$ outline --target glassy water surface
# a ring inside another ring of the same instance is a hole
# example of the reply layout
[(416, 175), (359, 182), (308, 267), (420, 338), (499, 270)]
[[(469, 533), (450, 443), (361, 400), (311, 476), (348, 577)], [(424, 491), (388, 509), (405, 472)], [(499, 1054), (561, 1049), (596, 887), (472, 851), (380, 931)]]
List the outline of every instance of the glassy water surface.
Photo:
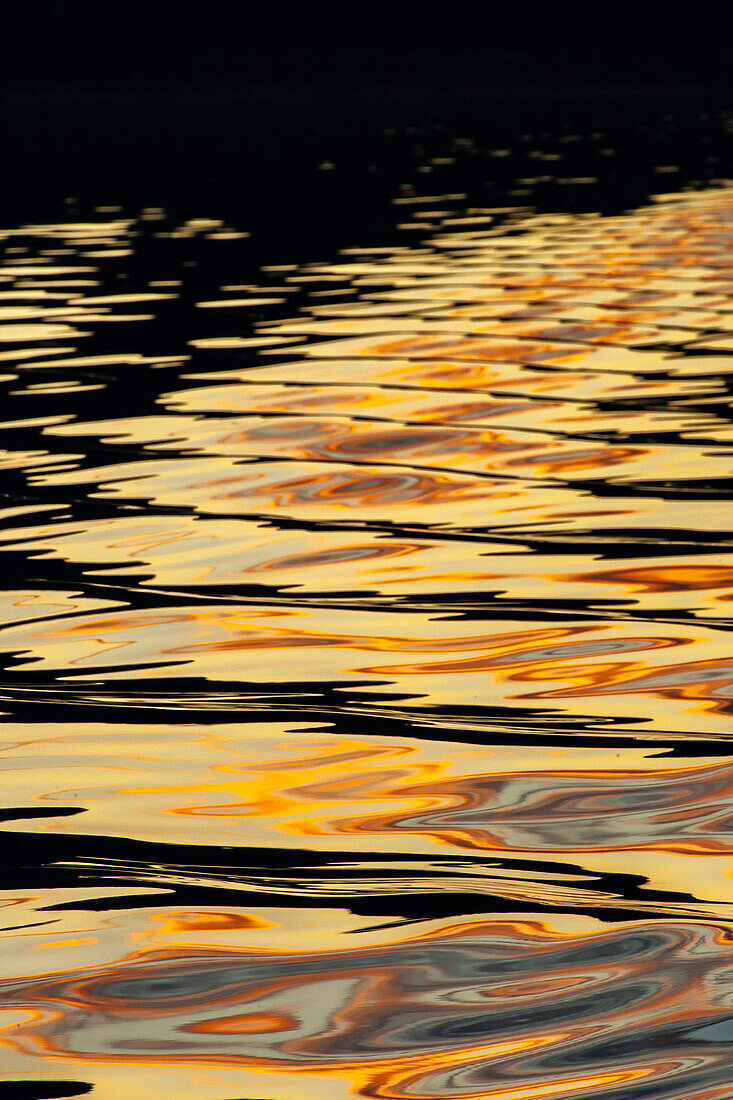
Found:
[[(340, 248), (269, 261), (254, 226), (160, 208), (74, 208), (55, 219), (5, 229), (0, 284), (2, 551), (3, 966), (0, 987), (0, 1064), (6, 1081), (29, 1082), (27, 1095), (268, 1100), (443, 1097), (490, 1100), (729, 1100), (733, 1093), (733, 753), (731, 749), (733, 190), (725, 182), (683, 190), (674, 164), (654, 163), (649, 182), (674, 191), (601, 216), (603, 178), (572, 170), (576, 135), (549, 148), (530, 134), (518, 169), (516, 151), (445, 140), (442, 157), (422, 150), (387, 204), (390, 226)], [(477, 159), (505, 184), (478, 203), (468, 187)], [(342, 166), (325, 160), (312, 167), (322, 188)]]

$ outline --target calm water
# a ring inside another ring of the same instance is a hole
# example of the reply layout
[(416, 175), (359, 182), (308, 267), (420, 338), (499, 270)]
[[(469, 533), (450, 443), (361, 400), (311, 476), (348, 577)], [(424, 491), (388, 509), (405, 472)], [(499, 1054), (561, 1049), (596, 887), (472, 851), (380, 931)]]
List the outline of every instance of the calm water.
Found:
[(733, 192), (701, 145), (695, 188), (658, 134), (629, 204), (604, 134), (523, 135), (512, 148), (404, 131), (380, 136), (360, 177), (366, 212), (339, 205), (339, 160), (307, 163), (313, 182), (300, 218), (335, 216), (271, 247), (256, 223), (159, 208), (96, 208), (68, 201), (64, 214), (6, 229), (0, 279), (2, 562), (3, 955), (0, 1022), (1, 1096), (159, 1097), (163, 1100), (459, 1099), (464, 1100), (729, 1100), (733, 1095), (733, 667), (730, 642), (733, 590)]

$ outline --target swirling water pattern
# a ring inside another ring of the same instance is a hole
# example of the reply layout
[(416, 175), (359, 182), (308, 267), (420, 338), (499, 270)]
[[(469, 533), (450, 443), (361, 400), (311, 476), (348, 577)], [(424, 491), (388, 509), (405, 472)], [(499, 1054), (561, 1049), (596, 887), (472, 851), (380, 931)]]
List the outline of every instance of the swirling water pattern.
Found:
[(7, 1080), (68, 1081), (65, 1095), (239, 1098), (365, 1097), (506, 1100), (729, 1100), (733, 1093), (733, 754), (730, 749), (732, 538), (733, 189), (722, 186), (667, 195), (617, 216), (467, 206), (463, 193), (403, 190), (395, 204), (400, 240), (322, 261), (262, 268), (254, 282), (235, 277), (246, 233), (206, 217), (176, 225), (158, 208), (133, 217), (119, 210), (7, 230), (0, 276), (0, 357), (4, 405), (3, 497), (2, 734), (5, 864), (0, 1060)]

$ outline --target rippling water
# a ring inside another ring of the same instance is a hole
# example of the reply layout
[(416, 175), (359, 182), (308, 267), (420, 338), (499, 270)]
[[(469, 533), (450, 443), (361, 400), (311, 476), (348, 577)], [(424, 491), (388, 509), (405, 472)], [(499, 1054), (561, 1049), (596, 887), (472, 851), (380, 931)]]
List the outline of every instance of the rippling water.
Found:
[[(296, 1100), (315, 1097), (649, 1100), (722, 1100), (733, 1096), (733, 753), (731, 749), (733, 252), (733, 188), (681, 190), (619, 214), (535, 212), (515, 187), (508, 205), (474, 207), (461, 190), (429, 191), (446, 157), (395, 194), (389, 243), (298, 263), (252, 266), (248, 226), (109, 208), (6, 230), (0, 278), (0, 362), (2, 393), (2, 691), (4, 960), (0, 1002), (0, 1064), (7, 1080), (36, 1082), (27, 1096), (83, 1095)], [(580, 191), (598, 181), (575, 176), (559, 182)]]

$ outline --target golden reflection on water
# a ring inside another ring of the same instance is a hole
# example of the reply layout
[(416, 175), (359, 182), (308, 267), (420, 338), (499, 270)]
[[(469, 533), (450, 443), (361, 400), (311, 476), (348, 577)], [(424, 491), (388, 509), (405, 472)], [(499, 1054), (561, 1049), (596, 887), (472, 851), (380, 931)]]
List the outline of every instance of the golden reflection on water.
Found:
[[(725, 189), (668, 197), (624, 216), (449, 215), (459, 196), (433, 196), (418, 213), (435, 232), (417, 246), (347, 251), (333, 263), (263, 270), (260, 285), (231, 278), (190, 299), (191, 329), (170, 347), (136, 336), (165, 309), (181, 308), (181, 280), (163, 277), (123, 291), (109, 276), (134, 254), (146, 218), (29, 226), (3, 234), (24, 248), (0, 265), (0, 338), (8, 397), (3, 473), (24, 479), (3, 512), (2, 554), (25, 561), (24, 582), (2, 596), (0, 646), (10, 673), (2, 695), (5, 833), (35, 858), (9, 853), (14, 876), (0, 898), (8, 950), (0, 1001), (0, 1043), (6, 1076), (90, 1081), (106, 1100), (143, 1088), (166, 1097), (374, 1097), (724, 1099), (731, 1095), (733, 891), (730, 610), (733, 593), (730, 386), (733, 319), (733, 198)], [(247, 235), (207, 218), (156, 230), (155, 241), (220, 248)], [(113, 370), (139, 371), (154, 396), (120, 410), (107, 392)]]

